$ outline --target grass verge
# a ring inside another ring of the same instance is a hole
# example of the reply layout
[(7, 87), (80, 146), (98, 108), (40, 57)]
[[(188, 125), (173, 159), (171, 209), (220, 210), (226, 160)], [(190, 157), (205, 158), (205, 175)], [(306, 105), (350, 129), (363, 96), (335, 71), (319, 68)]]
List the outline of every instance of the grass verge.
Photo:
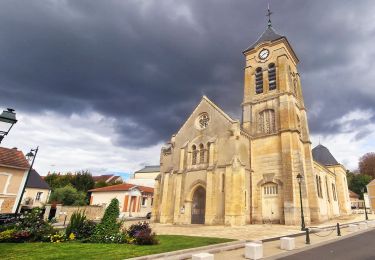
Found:
[(199, 237), (168, 235), (159, 235), (160, 244), (148, 246), (144, 246), (124, 244), (94, 244), (74, 242), (58, 243), (0, 243), (1, 259), (36, 259), (38, 260), (53, 259), (123, 259), (140, 256), (166, 252), (215, 244), (234, 241), (230, 239)]

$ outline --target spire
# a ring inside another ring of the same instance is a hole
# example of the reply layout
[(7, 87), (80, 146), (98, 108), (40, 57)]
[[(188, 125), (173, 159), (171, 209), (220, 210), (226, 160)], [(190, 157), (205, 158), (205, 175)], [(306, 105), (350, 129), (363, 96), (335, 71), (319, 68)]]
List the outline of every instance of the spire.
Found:
[(268, 10), (266, 15), (268, 18), (268, 27), (272, 27), (271, 18), (272, 12), (270, 10), (270, 6), (268, 2)]

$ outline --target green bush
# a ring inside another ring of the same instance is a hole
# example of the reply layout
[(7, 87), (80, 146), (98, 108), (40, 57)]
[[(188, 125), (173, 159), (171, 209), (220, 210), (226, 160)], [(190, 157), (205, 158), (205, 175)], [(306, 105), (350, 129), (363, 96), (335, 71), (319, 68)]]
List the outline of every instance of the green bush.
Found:
[(125, 240), (125, 234), (122, 234), (120, 230), (123, 222), (117, 222), (117, 218), (118, 218), (120, 213), (119, 208), (119, 201), (115, 198), (111, 200), (109, 205), (105, 211), (104, 215), (100, 223), (96, 226), (92, 236), (90, 237), (91, 242), (104, 243), (123, 243)]
[(11, 229), (7, 230), (0, 232), (0, 242), (12, 242), (14, 239), (14, 235), (16, 232), (16, 230), (14, 229)]
[(66, 237), (68, 237), (73, 233), (76, 239), (80, 240), (83, 239), (89, 238), (94, 232), (96, 224), (94, 221), (88, 220), (87, 219), (84, 211), (75, 211), (72, 215), (70, 219), (70, 222), (66, 229)]
[(86, 216), (84, 211), (81, 211), (80, 210), (73, 212), (73, 213), (70, 218), (70, 221), (66, 229), (66, 233), (65, 233), (67, 237), (73, 232), (77, 239), (79, 239), (79, 232), (83, 226), (86, 220)]
[(80, 206), (85, 205), (85, 198), (86, 196), (84, 192), (77, 191), (76, 187), (75, 189), (70, 183), (66, 186), (61, 188), (56, 188), (51, 194), (50, 198), (50, 202), (60, 203), (64, 205), (71, 205)]

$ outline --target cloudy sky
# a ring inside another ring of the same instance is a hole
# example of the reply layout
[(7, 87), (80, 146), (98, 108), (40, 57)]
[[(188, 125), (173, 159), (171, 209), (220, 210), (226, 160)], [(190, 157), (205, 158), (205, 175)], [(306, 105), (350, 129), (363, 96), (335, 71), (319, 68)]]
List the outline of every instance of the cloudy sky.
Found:
[[(131, 172), (145, 165), (158, 163), (160, 147), (181, 125), (204, 93), (234, 118), (240, 118), (240, 105), (242, 97), (244, 57), (241, 52), (259, 37), (265, 28), (267, 0), (185, 0), (105, 0), (42, 0), (1, 0), (0, 8), (0, 109), (15, 108), (19, 121), (1, 144), (7, 147), (18, 147), (25, 152), (39, 144), (40, 150), (36, 163), (37, 170), (43, 175), (50, 171), (89, 169), (96, 173), (107, 172)], [(352, 169), (357, 167), (358, 157), (369, 151), (375, 151), (375, 71), (372, 67), (375, 56), (375, 1), (328, 1), (272, 0), (271, 4), (273, 28), (288, 38), (300, 59), (299, 71), (301, 75), (313, 144), (320, 142), (328, 147), (339, 161)]]

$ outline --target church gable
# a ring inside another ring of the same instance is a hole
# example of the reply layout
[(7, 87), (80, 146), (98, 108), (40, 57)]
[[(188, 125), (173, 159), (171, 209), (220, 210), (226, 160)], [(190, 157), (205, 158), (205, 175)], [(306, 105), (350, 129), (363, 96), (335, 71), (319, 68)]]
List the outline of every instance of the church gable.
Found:
[(177, 133), (175, 136), (176, 147), (177, 146), (181, 145), (187, 141), (192, 141), (197, 138), (201, 137), (206, 139), (215, 138), (219, 136), (228, 135), (227, 129), (229, 131), (233, 124), (239, 123), (235, 120), (234, 120), (210, 100), (205, 96), (203, 96), (200, 102)]

